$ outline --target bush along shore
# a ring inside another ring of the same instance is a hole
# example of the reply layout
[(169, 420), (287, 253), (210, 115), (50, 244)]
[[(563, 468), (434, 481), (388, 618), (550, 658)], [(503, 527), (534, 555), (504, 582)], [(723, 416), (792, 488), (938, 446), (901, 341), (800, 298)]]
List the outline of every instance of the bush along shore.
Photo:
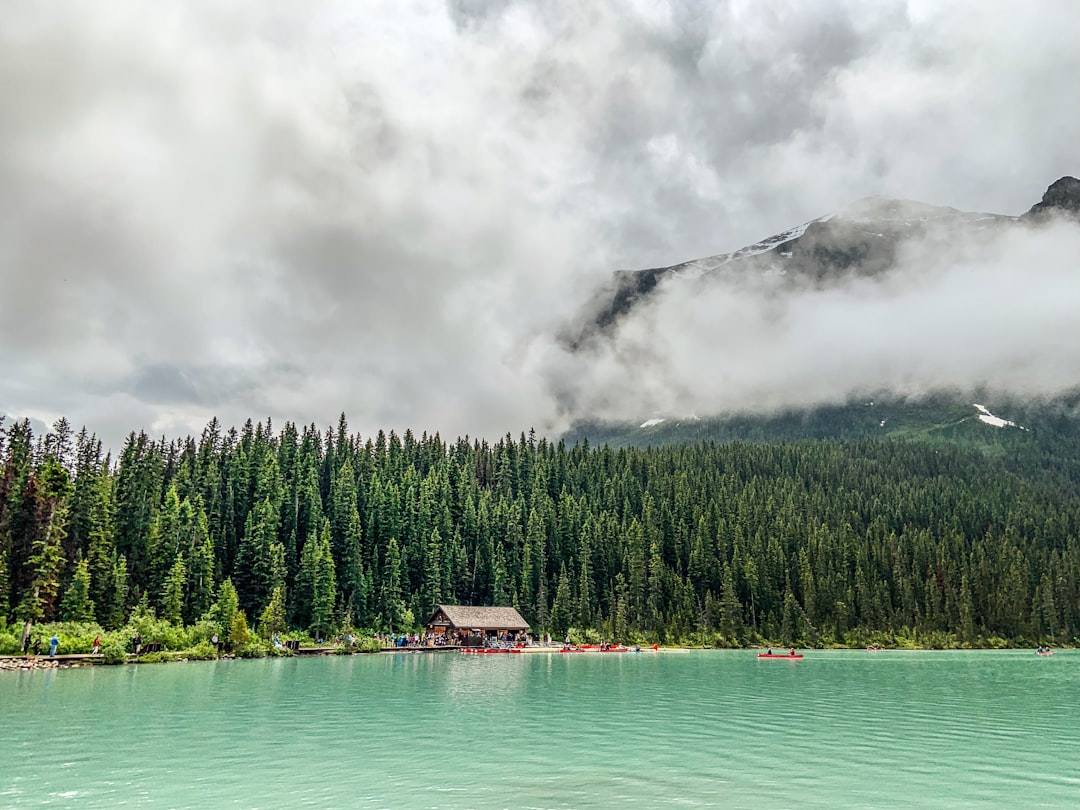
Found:
[[(325, 641), (307, 633), (289, 631), (271, 621), (261, 623), (254, 632), (249, 626), (245, 614), (236, 607), (234, 592), (225, 586), (221, 598), (201, 620), (188, 626), (157, 617), (152, 609), (143, 604), (136, 607), (123, 627), (107, 631), (95, 622), (57, 622), (24, 627), (0, 625), (0, 670), (19, 670), (99, 664), (148, 663), (232, 658), (286, 657), (295, 654), (291, 647), (319, 647), (341, 653), (379, 652), (383, 643), (375, 634), (346, 627)], [(58, 641), (55, 657), (49, 654), (53, 637)]]
[[(0, 672), (132, 663), (138, 664), (244, 658), (285, 657), (295, 655), (299, 647), (328, 654), (375, 653), (396, 645), (397, 636), (346, 627), (324, 639), (309, 633), (287, 630), (265, 621), (252, 632), (242, 611), (236, 608), (228, 585), (224, 587), (222, 597), (200, 621), (187, 626), (159, 618), (144, 603), (136, 608), (123, 627), (108, 632), (95, 622), (56, 622), (22, 628), (0, 625)], [(1017, 646), (1002, 638), (994, 637), (980, 639), (978, 644), (965, 644), (956, 634), (929, 633), (850, 632), (840, 644), (812, 645), (808, 648), (932, 650), (969, 649), (1005, 649)], [(665, 647), (688, 649), (740, 649), (794, 646), (787, 641), (750, 634), (734, 637), (711, 631), (663, 641)], [(570, 628), (565, 636), (574, 645), (600, 644), (605, 637), (599, 630)], [(660, 641), (654, 634), (629, 634), (621, 644), (649, 646)], [(56, 656), (50, 655), (50, 641), (55, 637), (58, 642)], [(423, 638), (421, 628), (413, 628), (406, 636)], [(558, 649), (562, 640), (553, 638), (549, 645)], [(24, 630), (27, 634), (25, 646), (20, 639)], [(415, 645), (403, 649), (415, 650)]]

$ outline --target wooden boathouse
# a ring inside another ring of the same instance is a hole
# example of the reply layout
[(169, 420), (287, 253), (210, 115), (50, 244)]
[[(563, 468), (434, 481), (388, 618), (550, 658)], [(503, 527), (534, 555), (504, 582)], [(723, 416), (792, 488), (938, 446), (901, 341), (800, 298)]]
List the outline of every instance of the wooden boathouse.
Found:
[(451, 605), (438, 605), (426, 625), (427, 633), (436, 636), (446, 636), (445, 643), (453, 643), (451, 637), (461, 644), (469, 646), (481, 646), (487, 636), (502, 637), (525, 633), (529, 630), (529, 625), (513, 607), (495, 606), (491, 607)]

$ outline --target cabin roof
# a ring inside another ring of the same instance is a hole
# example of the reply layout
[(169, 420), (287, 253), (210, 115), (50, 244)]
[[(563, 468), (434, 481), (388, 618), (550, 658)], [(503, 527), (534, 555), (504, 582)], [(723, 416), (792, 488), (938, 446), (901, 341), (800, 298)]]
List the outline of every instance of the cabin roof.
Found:
[(432, 625), (441, 612), (452, 627), (456, 629), (478, 629), (529, 630), (529, 625), (513, 607), (494, 607), (451, 605), (438, 605), (427, 623)]

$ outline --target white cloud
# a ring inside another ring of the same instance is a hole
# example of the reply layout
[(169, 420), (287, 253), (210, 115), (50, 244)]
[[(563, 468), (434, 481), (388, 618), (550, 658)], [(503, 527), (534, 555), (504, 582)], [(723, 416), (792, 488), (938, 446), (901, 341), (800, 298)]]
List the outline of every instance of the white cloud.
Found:
[[(831, 2), (819, 5), (553, 2), (317, 4), (300, 10), (285, 2), (23, 5), (0, 29), (0, 379), (0, 412), (44, 418), (63, 413), (114, 443), (130, 429), (188, 432), (216, 414), (227, 424), (264, 416), (327, 423), (344, 409), (359, 430), (398, 427), (492, 435), (529, 426), (557, 430), (568, 418), (551, 372), (566, 362), (550, 336), (612, 270), (668, 264), (739, 247), (872, 192), (1014, 213), (1027, 207), (1051, 179), (1072, 172), (1080, 115), (1071, 98), (1080, 21), (1068, 0), (1018, 10), (1004, 2), (939, 4)], [(689, 303), (653, 314), (667, 349), (686, 353), (635, 386), (673, 402), (695, 393), (696, 340), (710, 337), (709, 315)], [(734, 355), (717, 378), (750, 386), (739, 397), (753, 403), (761, 386)], [(627, 360), (580, 372), (618, 392)], [(820, 374), (850, 380), (850, 367), (814, 356)], [(731, 320), (762, 318), (729, 301)], [(807, 314), (800, 326), (830, 332)], [(850, 300), (811, 301), (829, 310)]]

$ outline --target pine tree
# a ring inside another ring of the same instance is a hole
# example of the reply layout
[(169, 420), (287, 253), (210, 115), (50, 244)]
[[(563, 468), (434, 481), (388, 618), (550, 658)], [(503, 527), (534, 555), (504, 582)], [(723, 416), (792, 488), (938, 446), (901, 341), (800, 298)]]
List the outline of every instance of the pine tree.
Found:
[(221, 583), (215, 608), (218, 624), (221, 629), (220, 635), (221, 641), (227, 641), (236, 617), (239, 613), (239, 598), (231, 579), (226, 579)]
[(228, 641), (233, 650), (246, 645), (250, 640), (251, 636), (247, 621), (243, 610), (237, 610), (233, 615), (232, 621), (229, 626)]
[(293, 594), (292, 623), (296, 626), (305, 628), (311, 625), (315, 581), (318, 564), (319, 543), (317, 532), (313, 529), (304, 544), (301, 553), (300, 565)]
[(56, 459), (46, 459), (37, 472), (35, 484), (37, 524), (32, 542), (28, 568), (31, 580), (23, 594), (16, 612), (23, 621), (38, 621), (53, 618), (55, 611), (55, 599), (59, 589), (59, 577), (62, 561), (62, 541), (66, 534), (67, 501), (71, 491), (70, 479), (67, 472)]
[(783, 643), (787, 646), (792, 646), (796, 644), (798, 640), (799, 630), (799, 618), (794, 595), (788, 590), (784, 598), (781, 628), (781, 636)]
[(259, 632), (263, 637), (268, 639), (279, 633), (284, 632), (286, 628), (285, 605), (284, 589), (279, 586), (274, 588), (269, 601), (259, 617)]
[(187, 597), (187, 611), (185, 616), (187, 623), (192, 623), (200, 619), (211, 607), (213, 603), (214, 581), (214, 565), (213, 548), (208, 536), (196, 547), (187, 572), (188, 578), (186, 586)]
[(718, 606), (719, 614), (719, 630), (726, 639), (732, 640), (740, 636), (743, 628), (742, 609), (736, 593), (733, 572), (731, 566), (725, 563), (723, 570), (721, 594)]
[(424, 554), (424, 569), (420, 595), (421, 613), (429, 616), (434, 610), (435, 606), (443, 602), (442, 581), (442, 545), (439, 530), (435, 527), (431, 532)]
[(61, 617), (63, 621), (76, 622), (94, 622), (94, 604), (90, 596), (90, 576), (86, 560), (79, 559), (77, 563), (70, 583), (61, 603)]
[(335, 626), (334, 617), (336, 598), (336, 578), (332, 556), (329, 521), (324, 521), (315, 557), (315, 566), (312, 587), (310, 632), (318, 638), (327, 637)]
[(112, 586), (108, 602), (110, 608), (103, 626), (109, 629), (116, 629), (124, 625), (127, 609), (127, 604), (129, 589), (126, 558), (121, 555), (116, 558), (113, 567)]
[(246, 522), (245, 531), (237, 556), (234, 577), (242, 609), (255, 615), (263, 608), (270, 598), (273, 588), (284, 584), (285, 573), (284, 548), (277, 538), (277, 511), (268, 499), (264, 499), (252, 509)]
[(592, 626), (594, 614), (598, 607), (595, 603), (595, 598), (593, 578), (591, 566), (591, 547), (586, 530), (583, 530), (579, 550), (580, 569), (579, 570), (576, 608), (574, 614), (574, 621), (577, 627), (584, 629)]
[(401, 559), (397, 541), (393, 536), (389, 541), (385, 561), (382, 580), (383, 584), (380, 599), (381, 604), (380, 611), (391, 631), (407, 629), (404, 621), (405, 617), (406, 604), (403, 598), (401, 578)]
[(165, 581), (176, 560), (176, 556), (184, 551), (181, 521), (181, 505), (176, 486), (170, 486), (161, 509), (151, 522), (147, 569), (146, 592), (152, 595), (153, 604), (159, 608), (163, 607), (162, 599), (164, 592)]
[(185, 603), (184, 595), (187, 576), (187, 571), (183, 554), (177, 553), (173, 566), (166, 576), (160, 601), (162, 618), (176, 625), (182, 625)]
[(87, 551), (87, 562), (90, 579), (90, 596), (96, 607), (98, 622), (104, 626), (109, 626), (109, 620), (113, 607), (112, 598), (115, 590), (114, 573), (115, 562), (114, 525), (111, 502), (112, 482), (107, 467), (102, 466), (93, 482), (92, 499), (88, 507), (86, 532), (88, 544)]
[(8, 563), (9, 550), (0, 542), (0, 624), (6, 623), (10, 608), (9, 604), (10, 582)]
[(572, 603), (568, 575), (564, 564), (561, 568), (550, 618), (551, 632), (557, 637), (563, 637), (569, 629), (572, 615), (571, 607)]

